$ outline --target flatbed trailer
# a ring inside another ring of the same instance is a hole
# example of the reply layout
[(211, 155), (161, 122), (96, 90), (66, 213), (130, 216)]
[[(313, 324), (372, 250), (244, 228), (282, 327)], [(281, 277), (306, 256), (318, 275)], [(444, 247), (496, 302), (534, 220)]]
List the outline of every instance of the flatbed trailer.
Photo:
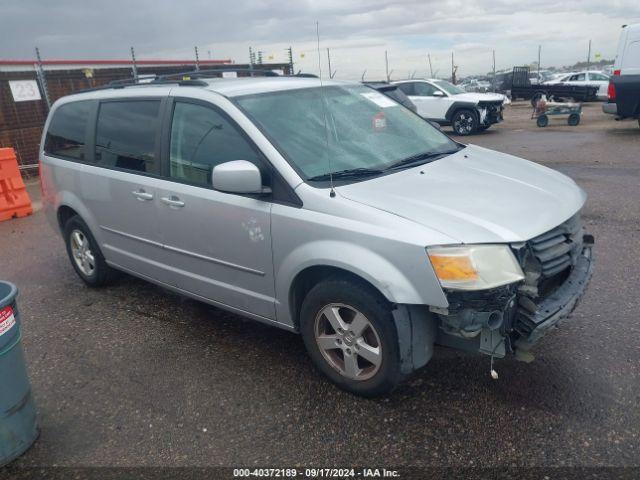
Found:
[(549, 99), (553, 98), (557, 100), (564, 99), (572, 99), (575, 101), (593, 101), (597, 99), (597, 93), (599, 87), (586, 85), (568, 85), (560, 83), (556, 84), (531, 84), (529, 67), (514, 67), (513, 72), (510, 92), (512, 100), (523, 99), (531, 101), (533, 107), (543, 94)]

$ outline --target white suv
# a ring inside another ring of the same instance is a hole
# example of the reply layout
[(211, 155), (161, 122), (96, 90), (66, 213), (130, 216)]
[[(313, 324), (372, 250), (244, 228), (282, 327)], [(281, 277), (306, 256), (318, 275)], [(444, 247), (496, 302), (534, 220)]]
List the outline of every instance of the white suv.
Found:
[(444, 80), (430, 79), (428, 80), (407, 80), (394, 82), (409, 98), (416, 105), (418, 114), (427, 119), (437, 122), (442, 125), (451, 125), (456, 134), (463, 136), (486, 130), (493, 124), (503, 120), (503, 105), (506, 99), (505, 95), (492, 93), (470, 93)]

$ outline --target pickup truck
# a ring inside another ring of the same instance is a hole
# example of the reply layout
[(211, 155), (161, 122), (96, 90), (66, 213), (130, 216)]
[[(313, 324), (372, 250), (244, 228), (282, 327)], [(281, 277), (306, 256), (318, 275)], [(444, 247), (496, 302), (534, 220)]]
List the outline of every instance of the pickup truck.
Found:
[(529, 67), (514, 67), (510, 80), (508, 75), (502, 83), (501, 88), (510, 92), (512, 100), (516, 100), (520, 98), (531, 101), (533, 107), (544, 94), (547, 98), (564, 99), (572, 99), (576, 101), (592, 101), (597, 99), (598, 87), (589, 85), (571, 85), (559, 83), (555, 84), (532, 84), (530, 80), (530, 71)]

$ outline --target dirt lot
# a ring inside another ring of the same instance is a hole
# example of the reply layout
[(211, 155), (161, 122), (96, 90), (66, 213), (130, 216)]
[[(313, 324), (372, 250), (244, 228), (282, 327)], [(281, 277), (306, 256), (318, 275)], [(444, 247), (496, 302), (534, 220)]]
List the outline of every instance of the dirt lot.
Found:
[(170, 293), (129, 276), (107, 289), (89, 290), (72, 271), (59, 236), (47, 224), (42, 214), (0, 223), (0, 277), (15, 282), (21, 290), (20, 304), (25, 325), (24, 344), (42, 427), (40, 440), (16, 465), (109, 466), (193, 465), (330, 466), (358, 465), (509, 466), (627, 466), (640, 464), (640, 323), (638, 319), (640, 271), (640, 128), (633, 122), (618, 123), (601, 113), (600, 104), (588, 104), (579, 127), (570, 127), (555, 119), (545, 130), (536, 127), (526, 103), (509, 106), (504, 123), (470, 139), (472, 143), (521, 156), (559, 170), (573, 177), (590, 195), (583, 217), (596, 239), (596, 272), (589, 291), (569, 322), (540, 342), (535, 363), (525, 364), (509, 358), (498, 362), (499, 381), (489, 379), (489, 358), (438, 348), (434, 359), (401, 388), (385, 398), (366, 400), (338, 391), (314, 371), (298, 336), (258, 324)]

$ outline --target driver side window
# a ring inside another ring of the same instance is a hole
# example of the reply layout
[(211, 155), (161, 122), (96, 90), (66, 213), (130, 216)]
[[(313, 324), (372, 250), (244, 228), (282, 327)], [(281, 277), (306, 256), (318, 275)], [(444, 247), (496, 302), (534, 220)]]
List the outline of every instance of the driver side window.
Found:
[(255, 149), (226, 117), (214, 109), (201, 105), (177, 101), (174, 108), (171, 130), (169, 178), (179, 180), (193, 184), (210, 187), (213, 168), (217, 165), (234, 160), (246, 160), (258, 166), (265, 179), (265, 170), (259, 155)]
[(434, 92), (439, 91), (436, 87), (430, 84), (420, 82), (415, 84), (415, 95), (420, 96), (433, 96)]

